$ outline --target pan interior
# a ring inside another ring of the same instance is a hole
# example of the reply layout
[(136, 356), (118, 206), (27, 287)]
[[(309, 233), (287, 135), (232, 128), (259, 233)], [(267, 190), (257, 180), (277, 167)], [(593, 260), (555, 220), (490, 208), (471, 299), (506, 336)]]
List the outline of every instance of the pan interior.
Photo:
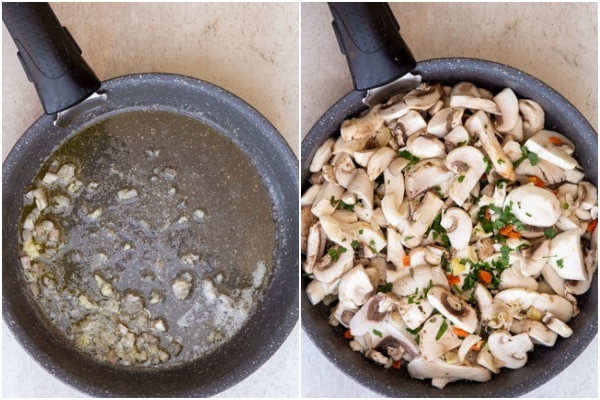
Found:
[[(275, 225), (269, 191), (247, 155), (215, 129), (195, 119), (166, 111), (140, 110), (114, 114), (92, 124), (64, 142), (42, 166), (32, 186), (43, 189), (48, 204), (34, 222), (51, 221), (59, 233), (58, 245), (31, 247), (22, 239), (22, 246), (30, 255), (31, 270), (25, 270), (25, 277), (44, 317), (65, 339), (100, 361), (120, 365), (181, 364), (206, 355), (225, 343), (242, 329), (260, 299), (272, 273), (275, 242)], [(65, 164), (74, 169), (73, 179), (66, 185), (60, 172)], [(36, 205), (36, 201), (23, 208), (22, 225)], [(48, 171), (60, 177), (56, 182)]]

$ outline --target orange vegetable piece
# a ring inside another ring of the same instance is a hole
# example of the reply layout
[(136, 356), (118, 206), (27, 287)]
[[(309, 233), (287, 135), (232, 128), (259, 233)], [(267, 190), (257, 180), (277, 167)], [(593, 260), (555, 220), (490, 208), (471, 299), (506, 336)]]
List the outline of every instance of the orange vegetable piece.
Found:
[(479, 270), (478, 273), (479, 280), (485, 284), (489, 285), (490, 284), (492, 283), (492, 277), (491, 273), (485, 270)]
[(409, 255), (405, 255), (403, 258), (403, 266), (408, 267), (410, 266), (410, 257)]
[(595, 219), (591, 221), (587, 228), (587, 232), (593, 232), (596, 228), (598, 223), (598, 219)]
[(449, 283), (450, 286), (453, 286), (460, 283), (460, 278), (459, 276), (451, 275), (447, 275), (447, 279)]
[(532, 183), (536, 186), (544, 188), (546, 187), (546, 183), (536, 176), (528, 176), (527, 179), (528, 182)]
[(469, 349), (473, 351), (477, 351), (481, 350), (481, 346), (483, 342), (483, 340), (480, 340)]
[(548, 139), (549, 142), (554, 145), (562, 145), (566, 143), (561, 139), (559, 137), (551, 136)]
[(511, 224), (499, 229), (500, 230), (498, 232), (502, 235), (506, 237), (513, 238), (517, 238), (517, 239), (521, 237), (520, 233), (514, 230), (514, 226)]
[(348, 339), (349, 340), (353, 340), (354, 338), (354, 337), (351, 332), (350, 329), (347, 329), (344, 333), (344, 338)]
[(401, 360), (399, 360), (395, 361), (392, 365), (392, 367), (396, 369), (400, 369), (401, 365)]
[(468, 332), (460, 328), (455, 326), (454, 328), (453, 326), (453, 330), (456, 335), (463, 338), (467, 337), (469, 334)]

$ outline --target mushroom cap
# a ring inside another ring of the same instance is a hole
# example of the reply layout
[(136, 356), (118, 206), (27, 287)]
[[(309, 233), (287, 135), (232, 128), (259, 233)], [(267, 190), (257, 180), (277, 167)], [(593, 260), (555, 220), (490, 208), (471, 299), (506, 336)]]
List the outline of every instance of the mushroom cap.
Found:
[(587, 276), (581, 245), (581, 234), (579, 229), (573, 229), (559, 233), (550, 241), (550, 254), (553, 256), (548, 259), (549, 263), (560, 277), (567, 280), (586, 280)]
[(476, 365), (470, 366), (454, 364), (450, 364), (445, 362), (439, 358), (430, 361), (426, 361), (423, 357), (419, 356), (412, 360), (408, 365), (408, 372), (412, 378), (421, 379), (432, 379), (433, 384), (435, 380), (436, 387), (442, 389), (447, 383), (463, 379), (480, 382), (485, 382), (491, 380), (492, 376), (491, 372), (487, 369)]
[(500, 132), (506, 132), (512, 129), (517, 124), (519, 117), (519, 111), (518, 100), (513, 90), (509, 88), (505, 88), (493, 98), (494, 101), (498, 107), (500, 113), (496, 117), (496, 129)]
[(452, 247), (458, 251), (467, 247), (471, 238), (472, 228), (472, 223), (470, 215), (460, 207), (450, 207), (443, 214), (440, 224), (446, 231)]
[(445, 160), (445, 164), (447, 168), (455, 173), (458, 177), (452, 183), (449, 193), (450, 198), (458, 205), (462, 206), (475, 186), (478, 185), (480, 179), (486, 170), (487, 165), (484, 159), (484, 155), (477, 148), (470, 146), (460, 146), (450, 151), (447, 155)]
[(427, 298), (433, 307), (437, 309), (440, 313), (450, 320), (456, 326), (472, 334), (476, 330), (478, 322), (477, 315), (474, 309), (461, 298), (454, 295), (442, 286), (432, 286), (427, 293)]
[(504, 201), (504, 208), (511, 206), (511, 211), (519, 220), (525, 224), (540, 227), (549, 227), (555, 224), (558, 220), (561, 214), (560, 202), (552, 192), (546, 189), (530, 184), (529, 185), (521, 186), (515, 188), (509, 192)]
[(488, 343), (489, 349), (495, 359), (499, 361), (505, 368), (515, 369), (523, 367), (527, 361), (527, 352), (533, 350), (534, 346), (528, 334), (524, 333), (512, 335), (507, 331), (503, 330), (497, 330), (488, 335)]

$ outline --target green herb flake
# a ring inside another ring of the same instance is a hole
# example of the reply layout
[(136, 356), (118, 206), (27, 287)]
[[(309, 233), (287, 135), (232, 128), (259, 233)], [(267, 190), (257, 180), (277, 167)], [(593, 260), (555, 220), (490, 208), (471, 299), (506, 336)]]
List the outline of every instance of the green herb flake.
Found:
[(556, 262), (557, 266), (559, 269), (563, 269), (564, 267), (564, 260), (562, 259), (558, 259)]
[(435, 338), (437, 342), (442, 336), (443, 336), (446, 331), (448, 327), (448, 325), (446, 319), (447, 318), (443, 318), (442, 322), (438, 331)]
[(415, 164), (420, 161), (419, 157), (413, 155), (413, 154), (406, 150), (400, 150), (402, 151), (398, 151), (398, 155), (408, 160), (410, 162), (406, 165), (405, 169)]
[(351, 246), (354, 250), (358, 250), (358, 245), (359, 245), (358, 241), (354, 240), (351, 242)]
[(364, 233), (364, 229), (359, 229), (358, 233), (362, 235)]
[(387, 293), (391, 291), (393, 287), (393, 283), (392, 282), (388, 282), (384, 284), (377, 287), (376, 291), (382, 293)]
[(338, 249), (332, 247), (328, 250), (328, 254), (330, 257), (332, 262), (336, 262), (339, 258), (339, 254)]
[(461, 183), (464, 181), (465, 177), (465, 175), (459, 175), (457, 179), (458, 182)]
[(556, 230), (554, 227), (550, 227), (544, 230), (544, 234), (546, 238), (551, 239), (555, 237), (556, 235)]
[(379, 330), (375, 329), (372, 330), (374, 331), (372, 331), (374, 335), (379, 337), (382, 338), (383, 334)]

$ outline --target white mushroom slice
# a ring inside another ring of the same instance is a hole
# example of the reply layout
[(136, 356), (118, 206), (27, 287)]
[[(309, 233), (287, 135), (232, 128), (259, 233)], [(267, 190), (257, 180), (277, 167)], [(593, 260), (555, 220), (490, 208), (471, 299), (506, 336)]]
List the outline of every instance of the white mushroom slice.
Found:
[(537, 290), (538, 284), (537, 280), (530, 276), (525, 276), (520, 272), (518, 268), (513, 266), (505, 269), (501, 272), (500, 277), (501, 282), (499, 285), (499, 289), (518, 288), (522, 288), (532, 290)]
[(301, 198), (301, 207), (309, 206), (313, 206), (312, 205), (316, 199), (319, 193), (321, 188), (321, 184), (315, 184), (311, 186), (303, 193), (303, 194)]
[(421, 86), (407, 93), (404, 97), (404, 101), (408, 107), (414, 110), (426, 110), (434, 106), (441, 97), (441, 93), (437, 86), (420, 85)]
[(392, 263), (397, 269), (405, 268), (404, 262), (404, 258), (406, 254), (403, 246), (401, 242), (401, 236), (397, 230), (391, 226), (388, 226), (386, 231), (387, 235), (387, 261)]
[(410, 136), (406, 142), (406, 149), (413, 155), (422, 159), (431, 158), (443, 158), (446, 153), (444, 144), (439, 139), (432, 135), (427, 134), (423, 131), (422, 133), (418, 133)]
[(408, 160), (402, 157), (398, 157), (392, 161), (384, 171), (385, 195), (395, 195), (396, 197), (397, 204), (401, 203), (404, 197), (404, 176), (402, 172), (408, 163)]
[(518, 103), (519, 105), (519, 111), (522, 117), (523, 123), (523, 135), (524, 139), (528, 139), (539, 131), (543, 129), (545, 121), (545, 113), (538, 103), (529, 99), (519, 99)]
[(568, 170), (564, 171), (565, 175), (565, 180), (568, 182), (573, 183), (577, 183), (583, 180), (585, 176), (583, 171), (582, 171), (578, 169), (571, 169), (573, 170)]
[(478, 321), (476, 311), (461, 298), (457, 297), (441, 286), (433, 286), (427, 293), (427, 298), (432, 305), (434, 307), (455, 325), (460, 328), (472, 334), (476, 330)]
[(304, 205), (301, 209), (301, 250), (302, 254), (306, 254), (307, 248), (308, 236), (310, 228), (316, 221), (316, 219), (310, 210), (310, 207)]
[(541, 271), (542, 272), (543, 282), (550, 288), (552, 292), (559, 295), (563, 295), (565, 291), (565, 280), (561, 277), (558, 274), (548, 263), (545, 263)]
[(550, 253), (550, 240), (543, 240), (543, 241), (534, 246), (527, 247), (521, 250), (521, 260), (520, 264), (521, 272), (524, 276), (537, 276), (546, 264)]
[(345, 223), (331, 216), (322, 216), (319, 221), (329, 240), (343, 247), (347, 248), (351, 246), (353, 241), (373, 248), (374, 252), (378, 253), (386, 246), (387, 242), (381, 230), (373, 228), (370, 224), (363, 221), (359, 221), (352, 223)]
[(491, 121), (483, 111), (478, 111), (470, 117), (465, 123), (465, 127), (471, 135), (478, 138), (483, 148), (486, 152), (497, 173), (504, 178), (512, 182), (516, 181), (516, 176), (513, 168), (513, 164), (508, 157), (503, 151), (496, 137)]
[(496, 361), (490, 351), (486, 341), (479, 352), (478, 352), (476, 360), (478, 364), (492, 372), (496, 374), (500, 372), (500, 366)]
[(403, 231), (406, 224), (407, 215), (406, 215), (409, 211), (407, 202), (403, 202), (399, 201), (397, 195), (391, 194), (389, 195), (385, 195), (381, 201), (381, 208), (384, 215), (388, 224), (399, 229), (401, 228)]
[(459, 206), (463, 205), (473, 189), (478, 184), (481, 177), (485, 172), (487, 165), (481, 152), (473, 146), (461, 146), (450, 151), (446, 157), (445, 162), (446, 167), (457, 175), (450, 188), (449, 195), (452, 200)]
[(366, 146), (369, 142), (370, 137), (364, 137), (359, 139), (349, 140), (344, 140), (344, 138), (339, 136), (333, 146), (332, 152), (335, 155), (339, 154), (343, 152), (353, 155), (355, 152), (362, 151)]
[(551, 241), (550, 246), (550, 257), (548, 261), (558, 275), (567, 280), (586, 280), (587, 276), (585, 266), (583, 260), (583, 255), (581, 247), (581, 235), (579, 229), (574, 229), (557, 234)]
[(452, 207), (443, 212), (440, 224), (443, 228), (445, 228), (452, 247), (457, 250), (461, 250), (467, 247), (471, 238), (472, 228), (472, 224), (470, 215), (462, 209), (457, 207)]
[(322, 230), (320, 222), (317, 222), (309, 228), (308, 237), (307, 235), (306, 256), (304, 264), (303, 262), (303, 267), (306, 273), (312, 273), (314, 266), (318, 260), (322, 257), (324, 251), (326, 239), (323, 236)]
[(446, 146), (448, 152), (454, 148), (462, 146), (468, 144), (471, 138), (468, 132), (464, 127), (465, 126), (460, 125), (455, 128), (447, 134), (444, 138), (444, 142)]
[(334, 247), (313, 267), (313, 273), (316, 279), (322, 282), (330, 283), (337, 280), (346, 272), (353, 267), (354, 251), (348, 245), (349, 249), (344, 247), (342, 252), (342, 247)]
[(473, 346), (474, 346), (483, 339), (478, 335), (473, 334), (469, 334), (464, 338), (462, 343), (459, 348), (458, 353), (458, 360), (460, 364), (464, 364), (467, 355)]
[(447, 107), (434, 114), (427, 124), (427, 132), (432, 135), (441, 138), (445, 136), (455, 128), (461, 125), (464, 112), (464, 108), (452, 107)]
[(322, 282), (317, 280), (311, 280), (308, 284), (306, 288), (306, 295), (313, 306), (319, 303), (324, 300), (326, 296), (333, 294), (337, 288), (339, 284), (339, 280), (329, 283)]
[(523, 367), (527, 361), (527, 352), (532, 351), (534, 346), (529, 336), (524, 333), (516, 335), (510, 335), (510, 333), (504, 330), (496, 330), (489, 335), (488, 342), (489, 350), (496, 360), (504, 367), (512, 369), (517, 369)]
[(396, 122), (396, 126), (399, 130), (401, 134), (402, 138), (408, 137), (418, 132), (423, 130), (427, 128), (427, 123), (420, 113), (414, 110), (411, 110), (405, 115), (399, 118)]
[(488, 113), (493, 114), (499, 114), (500, 111), (496, 103), (492, 100), (480, 98), (475, 97), (466, 95), (451, 95), (450, 100), (450, 107), (460, 107), (473, 110), (477, 110)]
[(405, 172), (405, 189), (407, 197), (412, 200), (428, 190), (437, 186), (443, 183), (453, 175), (453, 172), (447, 169), (442, 159), (436, 158), (421, 160), (411, 167)]
[(462, 81), (452, 86), (449, 95), (465, 95), (475, 97), (482, 97), (480, 90), (476, 85), (471, 82), (467, 81)]
[(379, 110), (378, 114), (387, 122), (388, 122), (401, 117), (407, 114), (411, 109), (406, 104), (403, 99), (398, 101), (383, 105)]
[(432, 361), (451, 350), (459, 347), (462, 341), (453, 330), (448, 320), (443, 316), (436, 314), (427, 319), (419, 333), (419, 347), (421, 355), (425, 361)]
[(492, 379), (492, 373), (486, 368), (474, 365), (469, 366), (454, 364), (450, 364), (438, 358), (428, 362), (422, 357), (417, 357), (408, 364), (408, 372), (412, 378), (424, 380), (431, 378), (434, 386), (442, 390), (448, 383), (460, 380), (466, 380), (480, 382), (486, 382)]
[(534, 344), (538, 344), (550, 347), (554, 346), (558, 335), (541, 322), (536, 320), (526, 319), (518, 321), (516, 319), (511, 326), (511, 332), (519, 334), (524, 333), (528, 335)]
[(542, 321), (547, 327), (560, 336), (565, 338), (569, 337), (573, 334), (573, 330), (564, 322), (560, 320), (550, 313), (546, 313), (543, 317)]
[(591, 183), (586, 181), (582, 181), (577, 184), (578, 190), (577, 196), (579, 204), (579, 207), (585, 210), (589, 210), (598, 205), (598, 191), (596, 187)]
[(435, 285), (442, 286), (449, 289), (449, 284), (442, 268), (439, 266), (433, 267), (424, 265), (411, 268), (411, 273), (403, 276), (394, 282), (393, 281), (392, 292), (399, 297), (416, 296), (418, 297), (424, 295), (425, 289)]
[(566, 178), (565, 170), (545, 160), (539, 160), (534, 167), (529, 159), (524, 159), (517, 167), (515, 171), (517, 175), (524, 178), (523, 180), (529, 179), (529, 177), (534, 176), (540, 179), (545, 185), (549, 186), (564, 181)]
[(349, 184), (347, 189), (349, 193), (355, 194), (359, 199), (363, 201), (363, 205), (369, 210), (373, 210), (374, 183), (369, 178), (367, 174), (364, 169), (358, 169), (354, 175), (353, 180)]
[(511, 212), (522, 222), (528, 225), (540, 227), (549, 227), (555, 224), (558, 220), (561, 214), (561, 209), (560, 204), (556, 196), (550, 191), (531, 184), (527, 185), (514, 188), (506, 197), (503, 206), (505, 208), (510, 207)]
[(354, 177), (356, 171), (356, 167), (351, 156), (345, 152), (341, 152), (337, 158), (333, 166), (334, 175), (339, 185), (340, 185), (346, 189)]
[(442, 256), (445, 251), (443, 248), (432, 245), (426, 246), (420, 246), (410, 250), (409, 254), (410, 258), (410, 266), (414, 267), (422, 265), (438, 266), (441, 262)]
[(321, 187), (312, 204), (311, 211), (315, 216), (319, 217), (332, 214), (335, 210), (337, 205), (334, 201), (340, 199), (345, 189), (336, 183), (324, 182)]
[(398, 311), (407, 327), (413, 330), (418, 328), (427, 320), (434, 310), (433, 307), (425, 297), (416, 295), (418, 296), (412, 296), (402, 297), (397, 304)]
[(573, 151), (575, 145), (565, 136), (556, 132), (548, 130), (541, 130), (527, 140), (524, 145), (532, 152), (536, 153), (540, 159), (546, 160), (566, 170), (575, 169), (573, 168), (580, 167), (576, 159), (570, 155)]
[(427, 192), (419, 204), (410, 216), (404, 230), (400, 230), (403, 237), (403, 244), (409, 248), (413, 248), (421, 244), (422, 241), (426, 232), (442, 209), (444, 202), (431, 192)]
[(379, 115), (378, 111), (381, 106), (377, 105), (369, 109), (369, 111), (364, 115), (346, 120), (342, 124), (340, 129), (341, 137), (346, 141), (360, 139), (369, 137), (374, 135), (379, 128), (384, 124), (384, 119)]
[(367, 173), (369, 180), (373, 181), (379, 177), (388, 166), (396, 157), (396, 152), (389, 147), (381, 147), (372, 155), (367, 166)]
[(372, 331), (378, 327), (385, 317), (388, 312), (395, 308), (395, 302), (388, 297), (385, 293), (378, 293), (370, 298), (356, 313), (351, 320), (349, 326), (351, 332), (353, 336), (361, 336)]
[(513, 128), (517, 123), (519, 116), (519, 111), (518, 100), (513, 90), (509, 88), (505, 88), (493, 98), (494, 101), (498, 107), (500, 114), (496, 116), (496, 129), (500, 132), (506, 132)]
[(329, 138), (318, 148), (313, 158), (309, 167), (309, 171), (313, 173), (320, 171), (323, 167), (329, 160), (332, 154), (332, 149), (335, 142), (335, 138)]
[(495, 300), (503, 302), (510, 306), (518, 306), (523, 312), (532, 307), (536, 308), (542, 312), (550, 312), (564, 322), (568, 322), (573, 317), (573, 308), (571, 303), (562, 296), (544, 293), (540, 293), (530, 290), (518, 288), (510, 288), (498, 292), (494, 297)]
[(338, 289), (340, 302), (346, 306), (351, 307), (359, 307), (366, 303), (369, 298), (373, 295), (375, 289), (372, 285), (368, 275), (362, 265), (358, 264), (341, 277)]

